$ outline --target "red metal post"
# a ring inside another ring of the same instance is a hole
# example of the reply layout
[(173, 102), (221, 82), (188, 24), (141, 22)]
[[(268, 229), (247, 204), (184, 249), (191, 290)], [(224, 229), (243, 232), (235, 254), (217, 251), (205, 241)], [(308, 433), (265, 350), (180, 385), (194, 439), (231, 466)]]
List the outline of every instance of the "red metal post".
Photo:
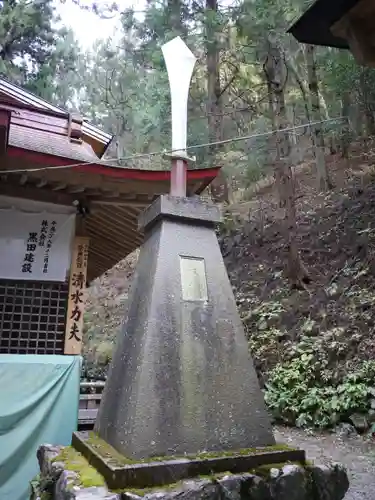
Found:
[(170, 194), (173, 196), (182, 197), (186, 197), (187, 191), (187, 161), (180, 159), (172, 159), (171, 172), (171, 181)]

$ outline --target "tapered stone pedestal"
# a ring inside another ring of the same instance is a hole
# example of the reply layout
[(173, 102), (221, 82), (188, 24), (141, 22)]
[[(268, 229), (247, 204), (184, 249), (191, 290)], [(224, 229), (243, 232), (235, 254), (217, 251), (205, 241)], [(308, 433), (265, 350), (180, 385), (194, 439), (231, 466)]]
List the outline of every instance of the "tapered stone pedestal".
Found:
[(219, 219), (219, 210), (197, 198), (177, 198), (162, 196), (142, 214), (140, 224), (146, 234), (140, 253), (126, 320), (118, 340), (106, 385), (95, 429), (99, 436), (124, 455), (133, 458), (192, 454), (204, 451), (235, 450), (272, 445), (274, 441), (269, 420), (248, 348), (243, 329), (213, 226)]

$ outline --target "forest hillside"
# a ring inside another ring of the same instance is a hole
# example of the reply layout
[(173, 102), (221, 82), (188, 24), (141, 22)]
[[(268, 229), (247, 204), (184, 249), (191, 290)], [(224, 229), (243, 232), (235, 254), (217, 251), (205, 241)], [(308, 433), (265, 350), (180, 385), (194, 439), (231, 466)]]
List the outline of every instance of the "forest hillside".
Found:
[[(275, 184), (272, 180), (253, 186), (251, 200), (234, 203), (223, 209), (224, 219), (218, 230), (219, 241), (260, 380), (265, 387), (268, 403), (276, 417), (285, 422), (300, 425), (330, 426), (341, 420), (347, 420), (355, 413), (371, 414), (372, 397), (375, 393), (375, 364), (369, 360), (375, 360), (375, 318), (373, 312), (375, 301), (375, 180), (370, 151), (362, 155), (363, 144), (355, 144), (349, 161), (343, 161), (338, 155), (326, 157), (336, 187), (328, 193), (316, 194), (313, 162), (301, 165), (295, 171), (297, 210), (297, 239), (301, 257), (310, 277), (309, 282), (300, 289), (292, 286), (286, 275), (285, 264), (288, 252), (285, 242)], [(86, 316), (85, 344), (86, 376), (104, 377), (126, 310), (129, 289), (138, 254), (133, 254), (91, 285)]]

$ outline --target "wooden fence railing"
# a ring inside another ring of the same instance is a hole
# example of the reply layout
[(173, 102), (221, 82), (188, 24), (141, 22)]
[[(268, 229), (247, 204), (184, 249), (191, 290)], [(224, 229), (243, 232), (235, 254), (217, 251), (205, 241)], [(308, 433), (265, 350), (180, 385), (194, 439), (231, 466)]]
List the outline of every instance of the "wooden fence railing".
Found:
[(81, 427), (93, 427), (96, 419), (105, 383), (106, 382), (100, 381), (94, 382), (80, 382), (80, 397), (79, 406), (78, 425)]

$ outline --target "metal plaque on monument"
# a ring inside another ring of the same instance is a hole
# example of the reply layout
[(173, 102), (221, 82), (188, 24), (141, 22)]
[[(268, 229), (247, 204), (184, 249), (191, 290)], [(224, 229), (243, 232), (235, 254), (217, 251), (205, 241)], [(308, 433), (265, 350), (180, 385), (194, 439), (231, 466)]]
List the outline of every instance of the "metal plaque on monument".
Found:
[[(144, 487), (217, 471), (247, 471), (259, 463), (279, 463), (285, 460), (304, 460), (304, 453), (297, 450), (276, 452), (270, 423), (228, 277), (215, 232), (215, 225), (220, 219), (219, 208), (196, 197), (186, 197), (187, 156), (186, 151), (187, 107), (188, 94), (195, 58), (181, 39), (177, 37), (162, 47), (170, 81), (172, 108), (171, 195), (160, 196), (140, 217), (139, 224), (145, 235), (134, 278), (127, 317), (117, 342), (95, 428), (95, 436), (131, 463), (114, 465), (98, 457), (98, 451), (76, 433), (72, 443), (100, 470), (109, 485), (117, 488), (132, 485)], [(257, 458), (238, 452), (260, 447), (262, 452)]]

